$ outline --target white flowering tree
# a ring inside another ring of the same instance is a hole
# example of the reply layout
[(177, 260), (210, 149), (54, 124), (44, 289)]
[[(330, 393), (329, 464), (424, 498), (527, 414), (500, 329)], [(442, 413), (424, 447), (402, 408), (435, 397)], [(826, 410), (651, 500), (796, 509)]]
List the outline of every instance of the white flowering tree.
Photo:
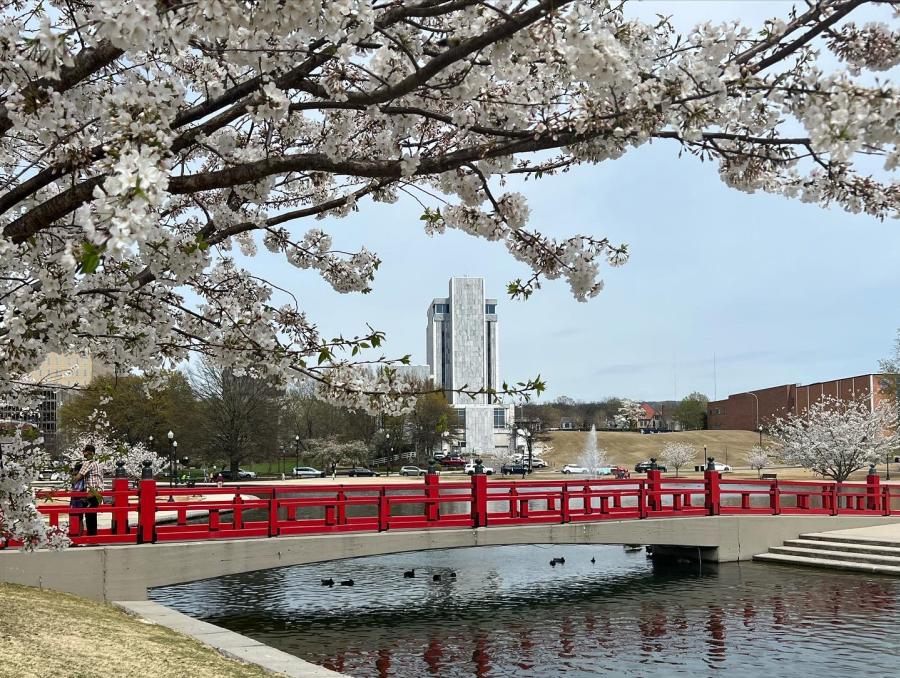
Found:
[(760, 478), (761, 470), (767, 466), (769, 462), (769, 455), (766, 449), (758, 445), (754, 445), (748, 453), (746, 457), (746, 460), (751, 469), (757, 470), (758, 478)]
[(677, 478), (680, 468), (696, 459), (697, 453), (696, 448), (691, 444), (684, 442), (666, 442), (661, 453), (661, 459), (666, 467), (674, 468)]
[(627, 399), (623, 399), (620, 407), (615, 416), (615, 420), (617, 427), (622, 428), (635, 429), (639, 426), (639, 421), (646, 415), (641, 403)]
[(770, 430), (772, 435), (781, 445), (779, 453), (783, 461), (801, 466), (838, 482), (844, 482), (853, 472), (884, 459), (900, 441), (897, 424), (897, 408), (890, 403), (882, 402), (872, 409), (868, 398), (846, 401), (827, 397), (816, 402), (800, 415), (791, 415), (776, 420)]
[[(602, 290), (601, 266), (624, 264), (628, 248), (594, 233), (553, 240), (531, 223), (527, 199), (510, 184), (550, 177), (579, 164), (608, 162), (651, 142), (714, 164), (725, 185), (746, 192), (763, 191), (882, 218), (897, 214), (899, 188), (867, 173), (873, 159), (896, 167), (897, 89), (869, 76), (898, 63), (900, 41), (889, 24), (855, 24), (863, 0), (818, 0), (784, 12), (761, 25), (703, 23), (681, 35), (665, 17), (647, 22), (630, 17), (627, 3), (604, 0), (331, 0), (327, 2), (224, 2), (220, 0), (17, 0), (0, 8), (0, 394), (8, 402), (26, 397), (32, 386), (25, 377), (48, 351), (87, 351), (124, 371), (136, 367), (151, 375), (199, 353), (261, 378), (312, 380), (334, 402), (391, 414), (409, 407), (415, 400), (389, 369), (361, 373), (351, 365), (358, 351), (380, 346), (384, 334), (369, 327), (335, 339), (322, 336), (293, 295), (274, 288), (252, 260), (260, 244), (298, 268), (316, 270), (337, 292), (368, 292), (381, 262), (373, 251), (342, 252), (313, 220), (333, 219), (411, 194), (423, 202), (422, 227), (431, 235), (454, 229), (501, 244), (531, 272), (508, 286), (512, 296), (528, 297), (546, 279), (565, 279), (577, 300), (588, 300)], [(824, 71), (816, 57), (821, 49), (837, 55), (842, 67)], [(507, 388), (517, 394), (542, 387), (535, 378)]]
[(27, 551), (43, 546), (62, 548), (69, 544), (68, 536), (61, 530), (50, 528), (36, 508), (31, 483), (37, 479), (38, 473), (47, 461), (42, 448), (43, 440), (36, 429), (27, 424), (0, 421), (0, 510), (0, 548), (4, 548), (10, 538), (20, 540)]
[(131, 445), (123, 441), (112, 438), (107, 435), (87, 434), (80, 434), (70, 444), (65, 453), (69, 470), (76, 463), (83, 460), (83, 451), (86, 444), (94, 444), (96, 451), (95, 457), (107, 478), (113, 477), (115, 472), (118, 460), (124, 462), (124, 469), (128, 477), (133, 480), (141, 478), (144, 460), (150, 461), (154, 476), (162, 471), (169, 463), (168, 459), (157, 454), (141, 443)]

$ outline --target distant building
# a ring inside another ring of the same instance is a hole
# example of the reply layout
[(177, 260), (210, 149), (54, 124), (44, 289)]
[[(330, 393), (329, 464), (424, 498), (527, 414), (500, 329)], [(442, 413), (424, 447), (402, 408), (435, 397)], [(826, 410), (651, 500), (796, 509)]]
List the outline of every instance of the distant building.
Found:
[[(500, 403), (497, 397), (487, 391), (500, 389), (498, 362), (497, 300), (484, 297), (484, 278), (450, 278), (448, 297), (433, 299), (427, 310), (426, 351), (430, 372), (436, 386), (444, 389), (448, 401), (455, 409), (457, 434), (454, 447), (455, 451), (477, 454), (493, 454), (504, 456), (509, 453), (510, 431), (514, 417), (514, 406)], [(459, 393), (460, 389), (483, 392), (472, 395)]]
[(648, 403), (641, 403), (641, 407), (645, 413), (638, 419), (638, 429), (643, 430), (660, 430), (666, 428), (665, 423), (660, 413)]
[(787, 384), (729, 395), (727, 399), (708, 402), (707, 406), (708, 424), (709, 429), (746, 430), (756, 431), (761, 426), (764, 430), (778, 418), (791, 414), (800, 415), (816, 402), (826, 396), (848, 401), (859, 398), (867, 399), (872, 407), (881, 400), (892, 397), (891, 392), (894, 376), (881, 374), (867, 374), (859, 376), (814, 383), (809, 385)]
[(566, 417), (562, 417), (560, 421), (560, 430), (577, 430), (579, 427), (579, 422), (574, 419)]
[(35, 389), (41, 393), (41, 401), (34, 409), (26, 410), (11, 406), (2, 406), (2, 416), (5, 420), (31, 423), (39, 428), (44, 438), (47, 448), (54, 452), (56, 447), (59, 428), (58, 411), (67, 398), (79, 387), (86, 387), (95, 377), (109, 374), (113, 371), (103, 363), (86, 354), (69, 354), (49, 353), (38, 368), (27, 375), (27, 381), (35, 385)]

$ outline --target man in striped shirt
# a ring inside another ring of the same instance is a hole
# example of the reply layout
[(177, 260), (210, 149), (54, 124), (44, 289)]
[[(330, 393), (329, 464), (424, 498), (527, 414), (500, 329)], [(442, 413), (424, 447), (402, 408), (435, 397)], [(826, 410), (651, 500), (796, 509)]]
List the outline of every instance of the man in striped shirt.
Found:
[[(84, 478), (86, 491), (92, 494), (87, 499), (87, 508), (97, 508), (100, 504), (100, 493), (103, 489), (103, 474), (99, 462), (94, 458), (96, 452), (94, 444), (87, 444), (83, 451), (85, 461), (80, 471), (75, 477), (75, 481)], [(97, 534), (97, 513), (85, 513), (86, 532), (89, 536)]]

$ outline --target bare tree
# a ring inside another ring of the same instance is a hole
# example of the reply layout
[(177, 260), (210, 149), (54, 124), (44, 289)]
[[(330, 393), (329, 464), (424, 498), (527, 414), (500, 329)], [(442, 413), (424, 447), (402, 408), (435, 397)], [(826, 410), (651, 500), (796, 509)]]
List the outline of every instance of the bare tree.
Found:
[(191, 375), (192, 384), (201, 401), (208, 443), (206, 455), (210, 460), (222, 459), (227, 462), (233, 477), (237, 478), (238, 468), (243, 461), (267, 455), (274, 455), (278, 445), (278, 425), (281, 408), (281, 392), (265, 380), (245, 375), (236, 375), (231, 369), (221, 367), (208, 359), (204, 359)]

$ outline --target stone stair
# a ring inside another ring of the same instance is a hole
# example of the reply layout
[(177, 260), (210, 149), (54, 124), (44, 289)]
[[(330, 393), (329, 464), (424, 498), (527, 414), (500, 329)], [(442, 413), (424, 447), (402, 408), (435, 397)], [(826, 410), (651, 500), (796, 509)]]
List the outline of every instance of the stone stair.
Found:
[(797, 539), (787, 540), (781, 547), (772, 547), (767, 553), (754, 556), (755, 561), (855, 571), (900, 576), (900, 544), (895, 540), (880, 539), (871, 537), (840, 535), (829, 533), (812, 533), (802, 535)]

